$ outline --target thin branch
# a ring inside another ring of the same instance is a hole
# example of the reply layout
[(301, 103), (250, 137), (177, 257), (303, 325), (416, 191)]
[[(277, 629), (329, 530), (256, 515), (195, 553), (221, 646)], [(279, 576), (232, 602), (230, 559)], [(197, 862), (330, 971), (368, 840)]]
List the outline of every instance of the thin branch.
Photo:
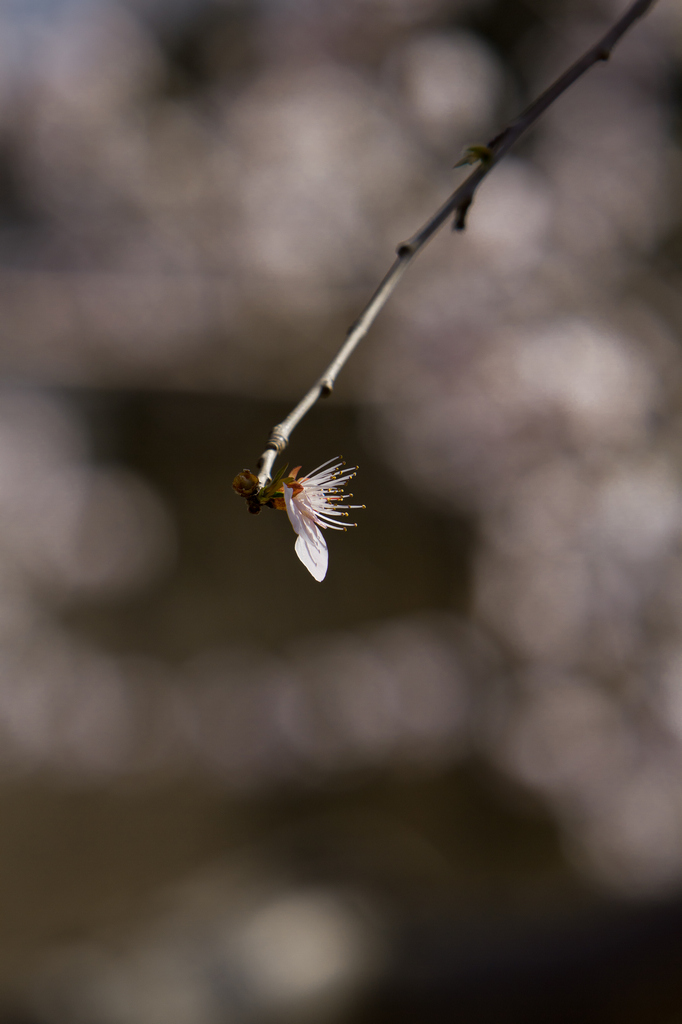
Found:
[(320, 398), (331, 394), (339, 373), (357, 346), (367, 333), (415, 256), (434, 236), (451, 216), (455, 230), (464, 230), (467, 213), (476, 191), (483, 180), (519, 139), (562, 94), (595, 64), (608, 59), (614, 46), (634, 23), (652, 7), (656, 0), (636, 0), (603, 37), (589, 49), (514, 120), (485, 146), (472, 147), (464, 162), (479, 162), (478, 166), (426, 223), (410, 238), (398, 246), (396, 259), (363, 311), (347, 333), (346, 341), (323, 374), (284, 421), (273, 428), (267, 446), (258, 463), (258, 481), (261, 489), (270, 481), (275, 458), (287, 447), (292, 431)]

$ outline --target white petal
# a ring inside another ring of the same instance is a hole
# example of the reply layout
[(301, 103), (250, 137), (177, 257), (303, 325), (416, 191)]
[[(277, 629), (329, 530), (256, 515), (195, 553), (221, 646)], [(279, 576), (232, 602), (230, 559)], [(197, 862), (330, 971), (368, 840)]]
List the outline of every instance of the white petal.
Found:
[(321, 533), (317, 528), (313, 527), (316, 534), (314, 538), (308, 534), (300, 534), (296, 540), (295, 551), (301, 561), (315, 579), (320, 582), (325, 578), (328, 566), (328, 552), (326, 543)]
[(321, 532), (314, 522), (302, 513), (293, 497), (293, 489), (284, 484), (283, 488), (287, 513), (293, 528), (298, 535), (295, 547), (297, 555), (301, 561), (317, 581), (322, 581), (326, 575), (328, 564), (328, 555), (327, 546)]
[(304, 517), (296, 502), (293, 499), (293, 489), (286, 484), (283, 484), (283, 489), (287, 514), (293, 528), (298, 536), (304, 528)]

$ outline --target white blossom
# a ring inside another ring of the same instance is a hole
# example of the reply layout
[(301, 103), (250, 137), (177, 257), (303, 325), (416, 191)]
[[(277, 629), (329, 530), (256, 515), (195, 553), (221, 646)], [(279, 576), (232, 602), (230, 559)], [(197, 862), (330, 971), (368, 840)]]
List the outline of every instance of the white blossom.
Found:
[(295, 480), (297, 470), (282, 484), (287, 514), (297, 536), (295, 551), (301, 561), (317, 581), (322, 581), (325, 577), (328, 565), (328, 554), (327, 545), (321, 530), (329, 528), (344, 531), (349, 524), (338, 523), (338, 519), (348, 517), (348, 509), (361, 508), (365, 506), (342, 504), (344, 499), (353, 495), (343, 495), (343, 485), (355, 476), (355, 467), (343, 473), (344, 462), (336, 457), (318, 467), (311, 475)]

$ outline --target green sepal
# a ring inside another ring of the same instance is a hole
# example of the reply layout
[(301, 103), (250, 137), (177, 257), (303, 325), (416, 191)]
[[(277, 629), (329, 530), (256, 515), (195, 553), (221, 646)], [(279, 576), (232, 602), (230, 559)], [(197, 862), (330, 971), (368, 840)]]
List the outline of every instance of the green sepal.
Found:
[(285, 465), (279, 469), (271, 480), (258, 494), (258, 499), (262, 504), (266, 504), (274, 498), (279, 496), (283, 498), (283, 491), (280, 485), (285, 479), (288, 468), (288, 464)]

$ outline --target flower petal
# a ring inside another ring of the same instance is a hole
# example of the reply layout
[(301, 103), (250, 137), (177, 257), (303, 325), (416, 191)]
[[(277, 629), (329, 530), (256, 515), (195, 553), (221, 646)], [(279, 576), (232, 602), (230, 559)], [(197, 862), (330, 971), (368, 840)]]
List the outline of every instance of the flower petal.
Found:
[(304, 524), (304, 517), (302, 512), (298, 505), (294, 500), (294, 488), (284, 483), (283, 489), (286, 511), (292, 526), (297, 535), (305, 529)]
[(284, 483), (283, 488), (287, 514), (293, 528), (297, 535), (295, 549), (297, 556), (317, 581), (322, 581), (326, 575), (328, 564), (328, 552), (326, 543), (319, 528), (310, 518), (303, 513), (294, 499), (294, 490)]
[(311, 536), (312, 532), (298, 535), (295, 545), (295, 551), (301, 561), (315, 579), (320, 582), (325, 578), (328, 566), (328, 552), (325, 540), (318, 528), (312, 526), (316, 536)]

